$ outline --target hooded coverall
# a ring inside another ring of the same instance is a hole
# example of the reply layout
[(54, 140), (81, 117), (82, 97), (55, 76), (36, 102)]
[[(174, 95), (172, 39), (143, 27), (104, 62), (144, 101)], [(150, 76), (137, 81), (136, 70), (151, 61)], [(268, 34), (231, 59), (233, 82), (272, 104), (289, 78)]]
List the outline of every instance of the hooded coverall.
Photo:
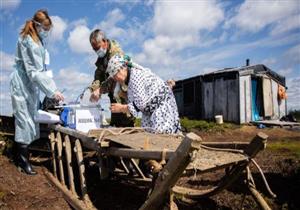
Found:
[(16, 142), (29, 145), (30, 143), (39, 138), (39, 124), (34, 121), (39, 107), (39, 90), (41, 90), (49, 97), (53, 97), (57, 89), (54, 81), (50, 77), (46, 75), (45, 62), (45, 55), (46, 51), (45, 48), (41, 42), (37, 43), (28, 35), (24, 37), (19, 37), (16, 50), (14, 71), (10, 76), (10, 90), (12, 102), (13, 114), (15, 118), (15, 140)]

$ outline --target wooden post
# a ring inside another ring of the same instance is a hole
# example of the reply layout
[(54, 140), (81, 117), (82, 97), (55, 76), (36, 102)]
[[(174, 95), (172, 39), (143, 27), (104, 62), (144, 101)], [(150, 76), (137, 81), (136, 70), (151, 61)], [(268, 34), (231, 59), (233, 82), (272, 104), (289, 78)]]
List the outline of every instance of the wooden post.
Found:
[(69, 187), (70, 191), (75, 194), (76, 193), (75, 189), (74, 180), (73, 170), (72, 161), (72, 150), (69, 136), (67, 135), (65, 135), (65, 139), (64, 143), (65, 149), (66, 162), (68, 175)]
[(85, 178), (85, 166), (84, 166), (82, 150), (81, 144), (79, 139), (76, 139), (75, 144), (75, 145), (74, 149), (77, 161), (79, 172), (80, 184), (82, 196), (82, 199), (85, 201), (89, 201), (89, 198), (87, 192), (87, 188)]
[(266, 145), (266, 144), (268, 137), (265, 133), (259, 132), (255, 137), (250, 143), (246, 149), (244, 151), (250, 158), (254, 158), (257, 154), (259, 152), (265, 149)]
[(53, 169), (53, 173), (55, 177), (56, 179), (57, 177), (57, 173), (56, 160), (55, 143), (56, 145), (55, 135), (53, 131), (52, 131), (49, 136), (50, 140), (51, 151), (52, 159)]
[(58, 155), (57, 159), (58, 157), (59, 166), (59, 170), (60, 180), (63, 185), (65, 185), (64, 172), (63, 166), (62, 155), (62, 149), (63, 145), (62, 144), (62, 140), (60, 132), (57, 132), (56, 138), (57, 144)]
[(74, 194), (66, 188), (66, 186), (61, 184), (57, 179), (48, 172), (46, 171), (44, 171), (44, 173), (48, 179), (53, 184), (63, 193), (63, 196), (68, 203), (76, 210), (96, 210), (96, 208), (95, 207), (85, 203), (84, 201), (80, 200), (78, 196)]
[(182, 174), (185, 169), (190, 162), (193, 155), (193, 151), (200, 149), (200, 144), (201, 138), (193, 133), (188, 133), (166, 165), (160, 173), (156, 181), (152, 192), (149, 197), (142, 206), (139, 210), (151, 210), (160, 209), (161, 204), (162, 204), (170, 190), (176, 183), (179, 178)]
[(255, 200), (262, 210), (271, 210), (271, 209), (267, 203), (261, 195), (255, 188), (256, 187), (250, 186), (249, 185), (249, 190), (251, 194)]

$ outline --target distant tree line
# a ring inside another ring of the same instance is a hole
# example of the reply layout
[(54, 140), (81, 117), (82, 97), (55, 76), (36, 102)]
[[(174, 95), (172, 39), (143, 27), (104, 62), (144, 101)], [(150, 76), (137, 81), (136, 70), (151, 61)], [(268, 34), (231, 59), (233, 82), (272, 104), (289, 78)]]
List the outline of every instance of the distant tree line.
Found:
[(291, 110), (289, 111), (289, 115), (290, 115), (296, 118), (299, 123), (300, 119), (300, 110), (298, 110), (294, 109), (296, 110)]

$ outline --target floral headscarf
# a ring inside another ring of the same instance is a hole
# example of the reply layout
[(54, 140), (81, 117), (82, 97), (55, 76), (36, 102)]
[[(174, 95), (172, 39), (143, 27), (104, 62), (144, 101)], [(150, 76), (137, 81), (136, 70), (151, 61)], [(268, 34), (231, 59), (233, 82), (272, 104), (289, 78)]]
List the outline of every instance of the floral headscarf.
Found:
[(121, 67), (131, 67), (131, 65), (132, 65), (130, 60), (131, 60), (129, 56), (125, 55), (123, 55), (117, 54), (110, 58), (106, 71), (109, 75), (109, 77), (113, 77), (116, 73), (117, 74)]

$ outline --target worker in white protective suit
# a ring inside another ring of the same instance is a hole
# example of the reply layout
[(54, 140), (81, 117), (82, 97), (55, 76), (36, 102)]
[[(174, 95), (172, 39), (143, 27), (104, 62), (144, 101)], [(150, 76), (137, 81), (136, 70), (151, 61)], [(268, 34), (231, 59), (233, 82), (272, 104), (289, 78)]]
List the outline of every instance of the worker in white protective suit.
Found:
[(11, 75), (10, 88), (12, 102), (13, 114), (15, 118), (15, 141), (18, 147), (18, 151), (16, 159), (18, 167), (19, 167), (26, 173), (30, 175), (35, 175), (36, 173), (29, 162), (28, 146), (35, 140), (39, 138), (39, 124), (35, 122), (40, 101), (39, 100), (39, 90), (42, 90), (46, 96), (53, 98), (59, 101), (64, 100), (64, 96), (59, 92), (53, 79), (46, 74), (47, 53), (45, 46), (45, 42), (52, 26), (52, 22), (46, 10), (38, 10), (32, 19), (28, 20), (21, 31), (17, 44), (14, 71)]

